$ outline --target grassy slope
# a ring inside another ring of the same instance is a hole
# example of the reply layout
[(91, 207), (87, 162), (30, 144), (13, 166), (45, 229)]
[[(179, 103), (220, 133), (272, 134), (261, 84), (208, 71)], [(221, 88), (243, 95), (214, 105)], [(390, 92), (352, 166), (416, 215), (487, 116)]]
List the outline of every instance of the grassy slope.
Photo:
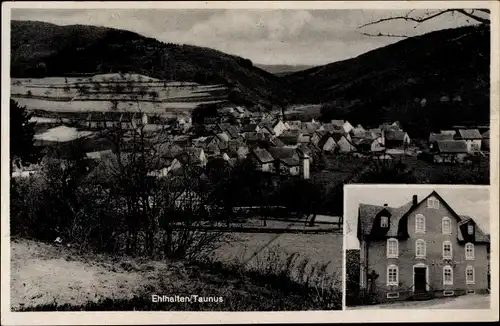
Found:
[[(417, 127), (436, 120), (439, 126), (470, 120), (475, 121), (484, 121), (489, 119), (489, 74), (490, 36), (489, 29), (485, 27), (465, 27), (429, 33), (419, 37), (406, 39), (391, 45), (371, 51), (355, 58), (309, 69), (291, 74), (284, 78), (290, 83), (296, 102), (311, 103), (321, 103), (337, 101), (339, 107), (331, 109), (330, 116), (349, 118), (357, 123), (376, 123), (388, 119), (392, 119), (413, 124)], [(439, 99), (445, 94), (452, 97), (458, 94), (462, 99), (462, 104), (444, 105), (439, 104)], [(427, 106), (421, 109), (414, 101), (415, 98), (427, 98)]]
[[(11, 239), (11, 307), (15, 310), (35, 310), (44, 311), (65, 310), (196, 310), (292, 310), (325, 309), (340, 309), (341, 297), (337, 296), (329, 302), (315, 302), (314, 298), (305, 293), (303, 288), (273, 275), (258, 273), (243, 273), (238, 269), (233, 269), (221, 264), (195, 264), (179, 261), (155, 261), (86, 253), (82, 254), (75, 249), (23, 239)], [(151, 303), (151, 294), (179, 295), (224, 296), (224, 304), (209, 303), (205, 304), (165, 303)]]
[[(211, 49), (187, 45), (167, 44), (132, 32), (107, 28), (80, 25), (62, 26), (39, 22), (23, 21), (12, 21), (11, 28), (12, 55), (11, 72), (12, 77), (35, 77), (39, 74), (45, 74), (49, 76), (58, 76), (74, 73), (83, 73), (134, 72), (161, 79), (170, 79), (208, 83), (219, 83), (232, 86), (242, 93), (243, 101), (262, 102), (266, 104), (283, 103), (287, 97), (287, 88), (282, 87), (283, 81), (272, 74), (253, 66), (250, 60), (230, 55)], [(173, 74), (172, 67), (176, 67)]]

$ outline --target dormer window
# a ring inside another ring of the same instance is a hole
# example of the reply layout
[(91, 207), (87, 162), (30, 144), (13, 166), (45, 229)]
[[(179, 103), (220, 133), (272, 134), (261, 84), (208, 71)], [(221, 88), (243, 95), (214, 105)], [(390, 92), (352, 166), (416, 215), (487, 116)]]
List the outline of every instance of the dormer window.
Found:
[(389, 218), (386, 216), (381, 216), (380, 225), (383, 228), (387, 228), (389, 225)]
[(439, 200), (436, 199), (432, 197), (427, 199), (427, 206), (428, 208), (439, 209)]
[(469, 235), (473, 235), (474, 233), (474, 225), (472, 224), (468, 224), (468, 233)]

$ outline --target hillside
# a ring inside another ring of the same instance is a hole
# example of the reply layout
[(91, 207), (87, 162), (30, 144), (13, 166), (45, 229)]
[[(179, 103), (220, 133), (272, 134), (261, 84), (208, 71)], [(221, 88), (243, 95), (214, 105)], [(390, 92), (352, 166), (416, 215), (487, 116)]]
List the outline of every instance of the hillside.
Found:
[(293, 73), (296, 72), (308, 69), (315, 67), (311, 65), (272, 65), (260, 64), (256, 64), (254, 65), (270, 73), (274, 74), (278, 76), (285, 76)]
[[(490, 33), (488, 27), (468, 27), (437, 31), (420, 36), (406, 39), (382, 48), (371, 51), (355, 58), (309, 69), (291, 74), (284, 78), (290, 83), (295, 103), (329, 103), (323, 111), (326, 119), (335, 118), (347, 118), (357, 123), (376, 124), (386, 120), (399, 120), (411, 130), (418, 130), (429, 125), (429, 129), (443, 128), (457, 123), (470, 122), (483, 122), (489, 120), (489, 89)], [(420, 103), (423, 98), (427, 99), (424, 106)], [(443, 96), (449, 97), (448, 102)]]
[(61, 26), (42, 22), (24, 21), (11, 21), (11, 77), (18, 78), (68, 76), (86, 74), (132, 72), (164, 80), (189, 81), (205, 84), (223, 84), (230, 87), (229, 99), (237, 104), (248, 104), (261, 103), (267, 105), (284, 104), (288, 96), (286, 87), (282, 87), (283, 81), (274, 75), (254, 66), (250, 60), (226, 54), (212, 49), (188, 45), (167, 44), (132, 32), (108, 28), (81, 25)]

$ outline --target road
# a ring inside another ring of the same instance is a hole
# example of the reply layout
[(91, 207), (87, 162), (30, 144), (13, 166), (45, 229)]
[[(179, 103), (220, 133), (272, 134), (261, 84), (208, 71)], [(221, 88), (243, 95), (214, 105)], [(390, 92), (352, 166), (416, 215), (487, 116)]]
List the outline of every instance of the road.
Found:
[(469, 294), (457, 297), (447, 298), (439, 298), (423, 301), (405, 301), (365, 306), (347, 307), (348, 310), (363, 309), (490, 309), (490, 295)]

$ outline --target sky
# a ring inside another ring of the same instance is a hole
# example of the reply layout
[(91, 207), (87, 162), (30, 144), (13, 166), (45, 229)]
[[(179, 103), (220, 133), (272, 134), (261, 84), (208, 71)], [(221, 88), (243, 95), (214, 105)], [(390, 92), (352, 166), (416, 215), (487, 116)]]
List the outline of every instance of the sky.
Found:
[(386, 203), (391, 207), (399, 207), (411, 201), (414, 194), (418, 196), (419, 202), (434, 190), (460, 215), (467, 215), (473, 218), (484, 232), (490, 233), (490, 209), (489, 202), (490, 194), (488, 186), (455, 186), (451, 187), (447, 186), (432, 186), (434, 187), (421, 186), (416, 187), (387, 185), (380, 188), (374, 189), (374, 186), (352, 187), (348, 187), (344, 189), (345, 201), (345, 212), (344, 216), (346, 225), (346, 249), (359, 249), (359, 242), (356, 236), (357, 228), (357, 217), (359, 203), (378, 205), (382, 206)]
[[(102, 26), (128, 30), (166, 42), (195, 45), (209, 47), (247, 58), (259, 64), (319, 65), (355, 57), (370, 50), (401, 40), (403, 38), (366, 36), (361, 33), (376, 34), (380, 33), (387, 34), (413, 36), (441, 29), (451, 28), (471, 24), (466, 17), (458, 14), (446, 14), (421, 24), (402, 21), (391, 21), (369, 27), (359, 28), (363, 24), (383, 18), (408, 14), (409, 10), (351, 9), (308, 10), (288, 9), (251, 10), (245, 9), (110, 9), (12, 9), (11, 18), (15, 20), (32, 20), (48, 22), (60, 25), (80, 24)], [(432, 10), (414, 10), (411, 16), (420, 16)]]

